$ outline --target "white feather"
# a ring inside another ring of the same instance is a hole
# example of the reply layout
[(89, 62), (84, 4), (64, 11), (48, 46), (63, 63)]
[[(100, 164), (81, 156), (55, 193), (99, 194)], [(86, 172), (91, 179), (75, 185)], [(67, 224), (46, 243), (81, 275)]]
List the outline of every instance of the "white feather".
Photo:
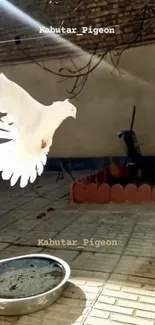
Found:
[[(35, 100), (21, 87), (7, 78), (4, 74), (0, 74), (0, 112), (7, 115), (1, 118), (0, 125), (0, 139), (12, 140), (4, 143), (0, 143), (0, 167), (1, 175), (4, 180), (10, 180), (10, 185), (14, 186), (20, 178), (20, 186), (25, 187), (29, 182), (33, 183), (38, 175), (40, 176), (43, 172), (44, 167), (47, 161), (47, 156), (53, 141), (53, 137), (56, 130), (66, 118), (70, 116), (76, 118), (76, 108), (67, 100), (56, 102), (49, 106), (45, 106)], [(41, 148), (42, 141), (47, 144), (45, 148)]]
[[(2, 121), (0, 121), (0, 129), (8, 131), (11, 131), (12, 130), (12, 126), (11, 126), (7, 124), (2, 122)], [(3, 118), (0, 119), (2, 120)]]

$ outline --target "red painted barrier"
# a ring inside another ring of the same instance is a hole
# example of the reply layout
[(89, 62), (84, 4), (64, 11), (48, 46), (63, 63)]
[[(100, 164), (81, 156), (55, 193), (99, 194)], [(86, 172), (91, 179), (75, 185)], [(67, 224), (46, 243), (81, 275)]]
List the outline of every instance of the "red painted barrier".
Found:
[(80, 181), (74, 183), (70, 185), (70, 197), (72, 202), (77, 203), (92, 203), (105, 204), (111, 202), (117, 204), (123, 203), (138, 204), (148, 203), (146, 204), (155, 203), (155, 187), (151, 188), (151, 186), (147, 184), (143, 184), (138, 187), (134, 184), (129, 184), (123, 187), (121, 184), (116, 184), (111, 186), (106, 182), (108, 175), (108, 168), (105, 169), (93, 174), (87, 176)]
[(134, 184), (129, 184), (125, 186), (124, 193), (124, 199), (126, 203), (138, 204), (136, 203), (138, 203), (138, 199), (137, 195), (138, 191), (137, 186)]
[(116, 184), (112, 186), (111, 189), (111, 202), (114, 203), (124, 203), (124, 191), (123, 186), (119, 184)]

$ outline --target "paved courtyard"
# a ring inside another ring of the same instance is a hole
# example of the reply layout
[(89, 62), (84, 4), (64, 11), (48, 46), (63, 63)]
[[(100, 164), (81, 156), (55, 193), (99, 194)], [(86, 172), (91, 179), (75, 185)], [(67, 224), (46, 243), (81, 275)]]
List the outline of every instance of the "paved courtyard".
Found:
[[(155, 206), (116, 206), (112, 205), (98, 206), (91, 205), (85, 206), (71, 204), (68, 195), (70, 179), (66, 178), (56, 183), (56, 174), (46, 173), (39, 180), (35, 187), (29, 186), (25, 189), (21, 189), (17, 186), (13, 188), (9, 187), (8, 183), (0, 181), (0, 259), (31, 253), (48, 253), (64, 259), (71, 266), (72, 272), (68, 287), (60, 298), (53, 305), (46, 309), (38, 312), (20, 317), (0, 317), (0, 325), (8, 325), (12, 324), (21, 325), (126, 325), (155, 325)], [(46, 216), (40, 218), (36, 217), (46, 211)], [(52, 206), (55, 210), (50, 209)]]

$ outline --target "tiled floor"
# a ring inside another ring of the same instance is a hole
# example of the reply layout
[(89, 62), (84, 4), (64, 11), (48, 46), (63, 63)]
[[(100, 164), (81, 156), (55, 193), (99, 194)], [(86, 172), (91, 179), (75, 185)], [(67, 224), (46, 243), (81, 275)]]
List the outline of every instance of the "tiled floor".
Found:
[[(68, 188), (70, 180), (66, 179), (56, 183), (56, 175), (48, 173), (39, 179), (38, 190), (43, 197), (38, 196), (31, 186), (23, 190), (18, 187), (10, 188), (6, 182), (0, 182), (0, 259), (13, 256), (37, 252), (48, 253), (64, 259), (71, 266), (72, 274), (68, 287), (61, 297), (51, 306), (45, 310), (20, 317), (0, 317), (0, 325), (14, 324), (19, 325), (98, 325), (155, 325), (155, 206), (116, 206), (112, 205), (102, 206), (77, 206), (69, 203)], [(56, 211), (49, 211), (44, 218), (38, 220), (37, 215), (51, 206), (55, 207)], [(49, 237), (52, 245), (47, 245)]]

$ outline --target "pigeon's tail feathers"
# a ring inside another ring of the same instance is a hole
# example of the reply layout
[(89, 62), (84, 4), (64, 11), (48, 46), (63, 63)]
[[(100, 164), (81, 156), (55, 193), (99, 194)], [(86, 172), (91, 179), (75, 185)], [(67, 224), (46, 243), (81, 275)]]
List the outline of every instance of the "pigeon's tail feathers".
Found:
[(0, 129), (3, 130), (8, 131), (12, 131), (12, 126), (11, 126), (8, 124), (1, 121), (2, 119), (0, 121)]
[(11, 124), (15, 122), (15, 119), (9, 114), (6, 115), (2, 117), (1, 116), (1, 121), (7, 124)]
[(29, 151), (29, 148), (23, 147), (18, 140), (13, 140), (0, 144), (0, 172), (2, 172), (1, 176), (3, 180), (10, 180), (10, 186), (14, 186), (20, 178), (20, 187), (24, 187), (28, 185), (29, 182), (32, 183), (36, 180), (37, 176), (39, 176), (43, 173), (44, 167), (47, 161), (47, 156), (45, 152), (39, 151)]

